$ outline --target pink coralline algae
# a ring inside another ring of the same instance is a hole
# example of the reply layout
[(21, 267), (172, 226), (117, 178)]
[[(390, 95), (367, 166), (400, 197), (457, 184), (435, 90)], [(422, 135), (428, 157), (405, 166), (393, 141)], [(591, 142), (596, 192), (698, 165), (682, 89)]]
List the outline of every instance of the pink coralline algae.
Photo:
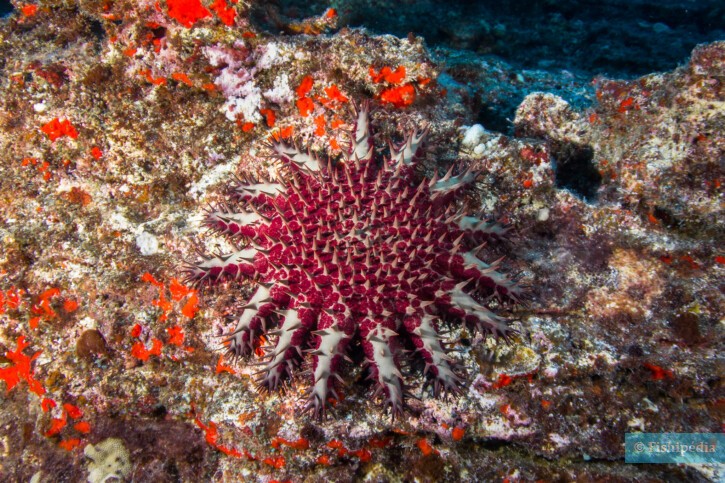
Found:
[(244, 179), (234, 189), (234, 204), (210, 209), (205, 224), (243, 248), (232, 253), (210, 257), (188, 266), (189, 278), (201, 286), (231, 280), (254, 281), (257, 289), (247, 302), (226, 342), (232, 357), (263, 353), (259, 345), (270, 336), (277, 341), (267, 349), (258, 384), (273, 391), (304, 362), (311, 385), (307, 408), (321, 414), (341, 381), (345, 364), (363, 364), (377, 396), (382, 396), (394, 415), (401, 411), (407, 390), (401, 366), (420, 367), (436, 393), (457, 391), (462, 381), (455, 364), (447, 353), (440, 331), (441, 324), (466, 324), (469, 328), (507, 340), (513, 332), (506, 320), (487, 307), (486, 300), (517, 301), (521, 287), (476, 256), (481, 244), (504, 233), (503, 226), (459, 213), (453, 204), (455, 192), (474, 181), (474, 171), (419, 181), (416, 170), (428, 128), (409, 134), (403, 144), (390, 146), (390, 157), (376, 160), (367, 109), (364, 105), (357, 113), (349, 148), (340, 161), (324, 160), (283, 141), (274, 141), (268, 146), (289, 174), (285, 181), (266, 182)]

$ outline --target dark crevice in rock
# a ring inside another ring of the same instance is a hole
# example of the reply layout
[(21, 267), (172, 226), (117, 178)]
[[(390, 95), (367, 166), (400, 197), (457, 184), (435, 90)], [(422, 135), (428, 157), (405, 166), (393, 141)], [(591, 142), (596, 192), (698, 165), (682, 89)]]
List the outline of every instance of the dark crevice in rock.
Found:
[(593, 151), (591, 147), (572, 143), (553, 143), (551, 147), (552, 158), (555, 163), (555, 184), (557, 188), (566, 189), (589, 203), (596, 202), (597, 194), (602, 181), (602, 177), (593, 162)]

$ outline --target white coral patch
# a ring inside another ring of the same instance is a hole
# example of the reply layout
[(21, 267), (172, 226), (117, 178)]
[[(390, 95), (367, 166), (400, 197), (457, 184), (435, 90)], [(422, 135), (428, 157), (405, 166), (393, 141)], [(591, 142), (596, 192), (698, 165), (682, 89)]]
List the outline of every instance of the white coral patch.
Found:
[(262, 69), (267, 69), (275, 65), (285, 62), (287, 59), (287, 55), (282, 52), (278, 44), (274, 42), (270, 42), (264, 46), (264, 50), (256, 63), (257, 68)]
[(143, 256), (148, 256), (153, 255), (157, 253), (159, 248), (159, 244), (158, 239), (154, 235), (144, 231), (141, 231), (136, 237), (136, 244), (140, 251)]
[(272, 102), (280, 105), (291, 102), (294, 97), (293, 92), (289, 85), (289, 80), (287, 74), (281, 74), (275, 78), (272, 89), (266, 90), (263, 94), (263, 96)]
[(229, 98), (225, 103), (222, 108), (225, 115), (230, 121), (235, 121), (240, 118), (247, 122), (259, 122), (261, 119), (259, 112), (262, 100), (261, 91), (253, 82), (248, 82), (240, 87), (236, 92), (237, 97)]
[(481, 124), (475, 124), (468, 128), (465, 133), (462, 141), (462, 145), (467, 148), (473, 148), (478, 145), (481, 139), (485, 133), (485, 130)]

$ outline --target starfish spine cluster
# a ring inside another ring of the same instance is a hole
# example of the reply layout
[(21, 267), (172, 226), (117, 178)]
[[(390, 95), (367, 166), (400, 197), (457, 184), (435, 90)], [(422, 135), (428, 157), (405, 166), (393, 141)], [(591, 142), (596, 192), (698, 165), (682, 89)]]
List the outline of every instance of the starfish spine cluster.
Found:
[(394, 414), (401, 410), (406, 390), (400, 363), (408, 359), (419, 362), (436, 392), (456, 391), (461, 381), (438, 328), (442, 322), (464, 323), (475, 330), (507, 339), (512, 331), (506, 320), (488, 309), (485, 302), (492, 297), (516, 301), (521, 288), (477, 256), (479, 244), (506, 231), (502, 226), (459, 213), (452, 202), (456, 191), (472, 182), (476, 174), (471, 171), (419, 180), (415, 168), (422, 154), (427, 128), (409, 134), (401, 145), (391, 145), (389, 156), (380, 160), (375, 155), (367, 105), (358, 109), (349, 147), (340, 160), (324, 160), (281, 140), (269, 144), (273, 154), (289, 171), (286, 181), (264, 182), (241, 180), (234, 190), (234, 205), (210, 209), (205, 224), (244, 247), (232, 253), (209, 257), (189, 267), (189, 278), (200, 285), (244, 279), (256, 282), (256, 290), (244, 306), (226, 342), (232, 356), (250, 356), (270, 335), (277, 340), (268, 350), (258, 384), (273, 391), (306, 360), (311, 381), (308, 408), (321, 413), (343, 379), (341, 370), (357, 352), (367, 370), (378, 397), (382, 395)]

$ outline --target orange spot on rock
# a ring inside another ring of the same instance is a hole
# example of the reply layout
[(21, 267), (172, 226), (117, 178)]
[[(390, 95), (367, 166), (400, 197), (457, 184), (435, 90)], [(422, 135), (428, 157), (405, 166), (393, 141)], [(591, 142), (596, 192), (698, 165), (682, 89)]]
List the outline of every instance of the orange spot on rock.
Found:
[(44, 434), (45, 436), (50, 437), (59, 434), (63, 428), (67, 425), (67, 415), (65, 411), (60, 418), (52, 418), (50, 428)]
[(83, 413), (81, 409), (74, 405), (69, 403), (64, 403), (63, 408), (69, 416), (73, 419), (80, 419), (83, 415)]
[(389, 103), (398, 108), (409, 106), (415, 101), (415, 90), (412, 84), (407, 84), (399, 87), (394, 87), (384, 90), (380, 94), (380, 100), (383, 102)]
[(193, 290), (189, 288), (180, 283), (177, 279), (173, 278), (169, 285), (169, 291), (173, 300), (175, 301), (179, 301)]
[(651, 376), (652, 380), (657, 380), (672, 379), (674, 378), (674, 374), (671, 370), (665, 369), (657, 365), (647, 362), (642, 365), (651, 372)]
[(57, 117), (40, 127), (42, 132), (46, 134), (51, 141), (54, 141), (63, 136), (67, 136), (73, 139), (77, 139), (78, 135), (78, 132), (68, 119), (60, 121)]
[(154, 85), (160, 86), (166, 84), (166, 79), (163, 77), (155, 77), (152, 75), (150, 70), (146, 69), (142, 69), (138, 71), (138, 74), (145, 78), (148, 82)]
[(333, 440), (329, 442), (325, 445), (329, 448), (337, 450), (338, 456), (342, 457), (346, 455), (350, 452), (349, 451), (340, 440)]
[(15, 351), (6, 351), (5, 357), (14, 364), (9, 367), (4, 367), (0, 368), (0, 379), (5, 381), (7, 386), (6, 391), (9, 392), (17, 385), (20, 380), (25, 380), (28, 384), (29, 390), (37, 395), (42, 396), (45, 392), (45, 390), (40, 382), (34, 378), (33, 371), (31, 367), (32, 362), (42, 353), (38, 351), (31, 356), (25, 355), (22, 351), (30, 345), (25, 340), (25, 336), (21, 335), (17, 339)]
[(292, 126), (288, 126), (283, 128), (282, 128), (278, 131), (272, 133), (271, 138), (277, 141), (279, 141), (283, 139), (287, 139), (291, 137), (294, 131), (294, 127)]
[(383, 437), (379, 438), (371, 438), (368, 443), (370, 446), (375, 448), (382, 449), (388, 446), (392, 440), (392, 438), (388, 437)]
[(274, 127), (276, 119), (276, 117), (274, 111), (270, 109), (260, 109), (260, 113), (265, 116), (265, 120), (268, 127)]
[(149, 272), (145, 272), (142, 276), (141, 280), (145, 282), (147, 282), (160, 287), (163, 287), (163, 284), (157, 281)]
[(690, 268), (694, 270), (698, 270), (701, 268), (699, 264), (694, 260), (692, 256), (686, 254), (681, 256), (680, 259), (681, 260), (688, 263)]
[(314, 109), (314, 103), (310, 98), (306, 97), (302, 97), (296, 101), (296, 105), (302, 117), (307, 117)]
[(218, 359), (215, 371), (218, 374), (223, 372), (227, 372), (231, 374), (236, 374), (236, 371), (230, 366), (224, 364), (223, 361), (223, 355), (220, 355), (219, 359)]
[(305, 450), (309, 449), (309, 441), (305, 438), (300, 438), (294, 441), (290, 441), (280, 437), (276, 437), (272, 440), (271, 444), (275, 449), (279, 449), (282, 444), (296, 450)]
[(178, 346), (182, 346), (184, 341), (185, 336), (182, 327), (176, 326), (165, 328), (169, 335), (169, 344)]
[(662, 261), (662, 262), (669, 265), (670, 264), (673, 262), (673, 257), (670, 255), (663, 255), (658, 258)]
[(326, 97), (320, 97), (318, 100), (326, 107), (331, 109), (335, 109), (341, 104), (345, 103), (349, 101), (349, 99), (341, 93), (338, 87), (334, 83), (324, 89)]
[(280, 456), (275, 458), (273, 457), (269, 457), (262, 460), (263, 463), (268, 465), (277, 469), (282, 469), (285, 465), (285, 461), (284, 457)]
[(77, 423), (72, 427), (77, 431), (86, 434), (90, 433), (91, 427), (89, 423), (84, 421), (82, 421)]
[(368, 450), (364, 448), (358, 450), (352, 451), (349, 453), (359, 458), (361, 462), (365, 463), (370, 461), (372, 457), (372, 453)]
[(177, 72), (172, 74), (172, 79), (185, 84), (188, 86), (193, 86), (193, 83), (187, 74), (181, 72)]
[(324, 115), (318, 115), (314, 120), (316, 127), (315, 134), (320, 137), (324, 135), (325, 134), (325, 130), (326, 120)]
[(38, 10), (38, 6), (33, 4), (25, 4), (27, 5), (22, 5), (20, 8), (21, 13), (26, 17), (30, 17), (36, 15)]
[(633, 104), (635, 100), (631, 97), (629, 97), (620, 102), (618, 109), (618, 112), (623, 113), (627, 111)]
[(144, 361), (148, 361), (149, 357), (153, 355), (160, 356), (163, 343), (155, 337), (152, 341), (152, 345), (151, 349), (147, 349), (143, 343), (139, 341), (135, 343), (132, 347), (131, 355), (135, 358)]
[(72, 313), (78, 309), (79, 305), (77, 301), (70, 299), (68, 299), (64, 301), (63, 306), (63, 310), (68, 313)]
[(211, 14), (202, 4), (200, 0), (167, 0), (168, 16), (176, 20), (184, 26), (190, 28), (198, 21), (211, 16)]
[(237, 458), (241, 458), (243, 455), (240, 451), (235, 448), (221, 445), (217, 445), (216, 448), (220, 451), (230, 456)]
[(372, 65), (369, 69), (369, 75), (374, 83), (380, 83), (384, 81), (391, 84), (399, 84), (406, 78), (406, 68), (403, 66), (399, 66), (394, 72), (390, 67), (386, 66), (382, 67), (379, 72), (376, 72)]
[(48, 398), (43, 398), (41, 405), (43, 412), (47, 412), (51, 410), (53, 408), (57, 406), (56, 402), (52, 399)]
[(59, 443), (59, 447), (66, 450), (66, 451), (70, 451), (74, 449), (79, 446), (80, 446), (81, 442), (81, 440), (77, 438), (72, 438), (70, 439), (64, 440)]
[(451, 433), (452, 439), (455, 441), (459, 441), (464, 437), (465, 433), (465, 432), (464, 428), (458, 426), (454, 428), (453, 429)]
[(513, 378), (511, 376), (501, 373), (503, 374), (499, 374), (498, 380), (492, 385), (496, 389), (498, 389), (509, 385), (513, 382)]
[(217, 426), (213, 421), (209, 421), (208, 425), (203, 424), (199, 418), (195, 418), (195, 423), (204, 431), (205, 435), (205, 440), (211, 445), (215, 447), (217, 446), (218, 435), (218, 431)]
[(313, 86), (314, 82), (312, 76), (306, 75), (302, 80), (302, 81), (296, 90), (296, 93), (299, 99), (306, 97), (311, 90)]
[(232, 8), (227, 6), (225, 0), (216, 0), (209, 8), (216, 13), (219, 18), (225, 25), (233, 27), (236, 15), (236, 11)]
[(428, 456), (433, 453), (437, 452), (429, 443), (426, 438), (423, 438), (418, 440), (416, 444), (424, 456)]
[(187, 301), (182, 309), (182, 314), (188, 318), (192, 319), (198, 311), (198, 305), (199, 301), (198, 296), (196, 291), (193, 291), (191, 296)]

